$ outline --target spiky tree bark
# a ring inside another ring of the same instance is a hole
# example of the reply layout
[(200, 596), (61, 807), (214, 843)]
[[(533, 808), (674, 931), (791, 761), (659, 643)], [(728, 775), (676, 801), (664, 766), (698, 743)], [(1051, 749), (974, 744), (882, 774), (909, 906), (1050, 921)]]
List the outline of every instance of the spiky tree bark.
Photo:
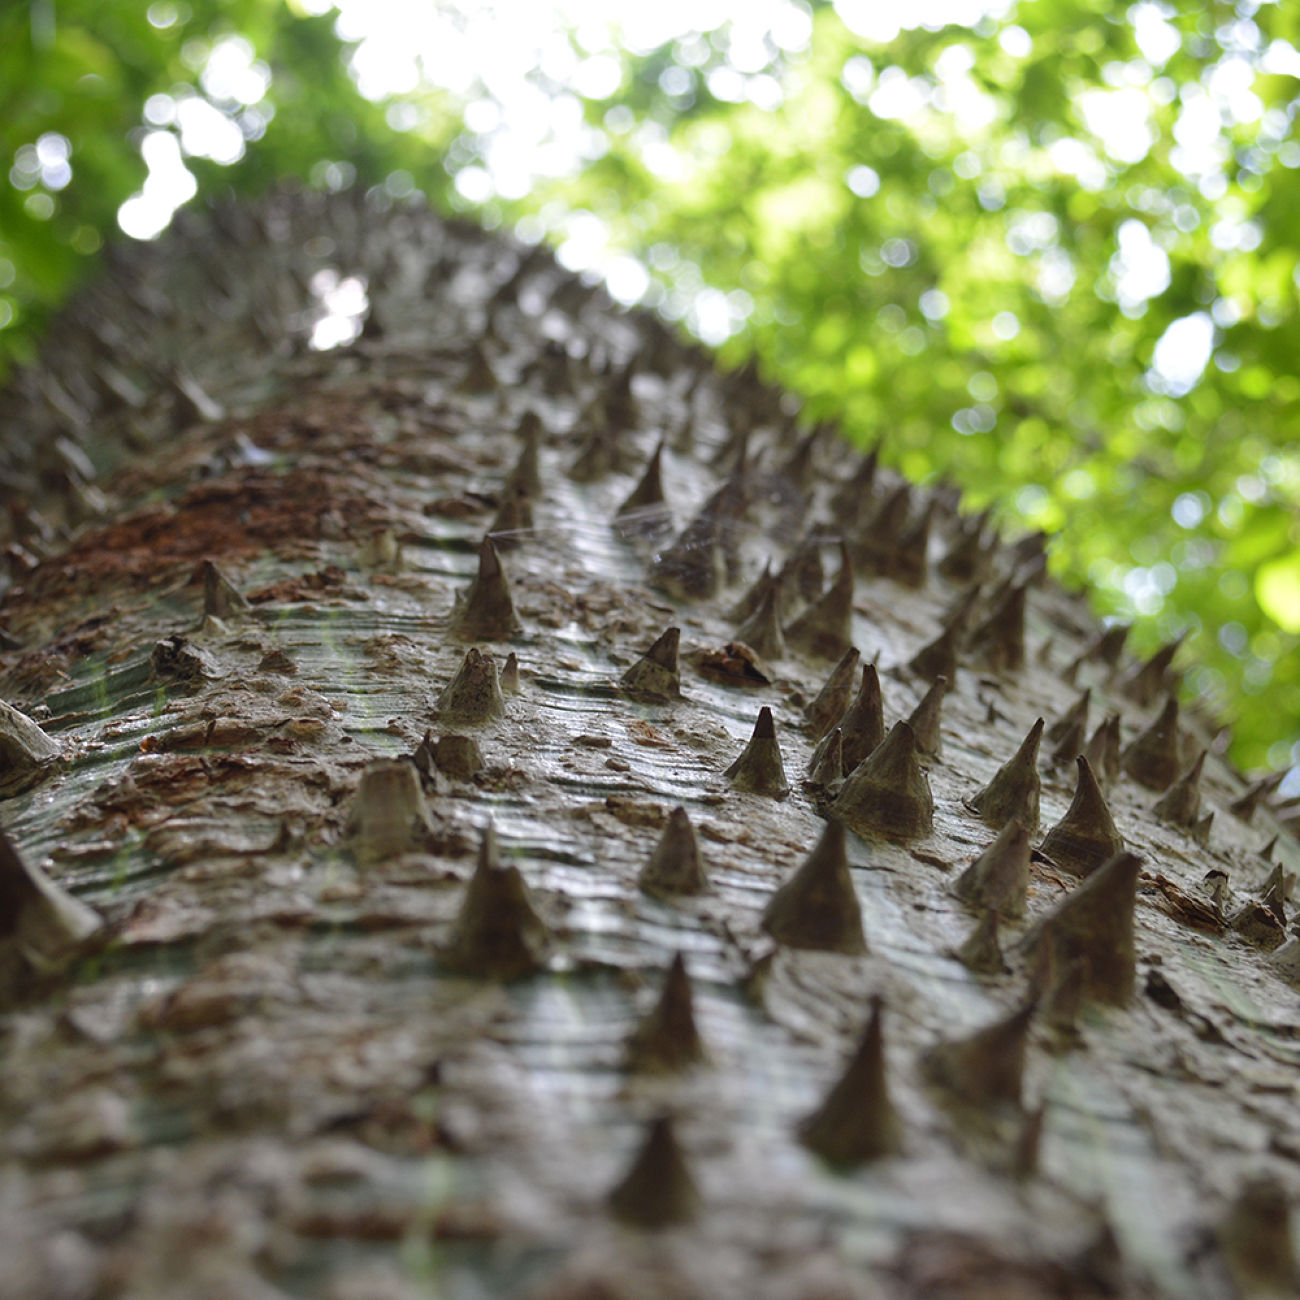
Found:
[[(1003, 545), (947, 491), (913, 489), (820, 430), (798, 431), (788, 402), (750, 371), (725, 376), (650, 315), (623, 313), (539, 252), (414, 209), (379, 213), (350, 197), (280, 196), (254, 209), (226, 207), (118, 260), (57, 326), (41, 365), (16, 378), (4, 410), (10, 582), (4, 601), (0, 900), (3, 1018), (0, 1294), (26, 1296), (1206, 1296), (1292, 1292), (1288, 1208), (1297, 1186), (1297, 941), (1285, 930), (1296, 847), (1185, 710), (1166, 706), (1172, 663), (1126, 664), (1122, 641), (1044, 575), (1038, 539)], [(325, 283), (361, 275), (371, 300), (362, 338), (336, 351), (305, 348)]]

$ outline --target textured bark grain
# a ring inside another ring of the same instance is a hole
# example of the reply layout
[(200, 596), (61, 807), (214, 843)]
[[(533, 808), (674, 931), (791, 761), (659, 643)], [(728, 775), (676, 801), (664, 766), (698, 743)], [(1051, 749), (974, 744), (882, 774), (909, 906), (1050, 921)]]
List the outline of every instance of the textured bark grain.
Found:
[[(188, 1297), (1039, 1297), (1287, 1295), (1295, 1280), (1287, 1214), (1300, 1180), (1300, 1014), (1288, 895), (1298, 851), (1268, 802), (1220, 759), (1187, 708), (1161, 722), (1159, 771), (1129, 758), (1104, 790), (1117, 835), (1140, 858), (1132, 920), (1097, 905), (1129, 858), (1080, 880), (1011, 829), (975, 874), (962, 874), (1004, 831), (969, 810), (1041, 719), (1060, 719), (1086, 688), (1096, 718), (1118, 711), (1125, 755), (1142, 754), (1171, 683), (1167, 661), (1141, 670), (1115, 653), (1081, 600), (1042, 576), (1040, 542), (1000, 546), (943, 491), (913, 489), (828, 436), (805, 437), (782, 396), (749, 372), (727, 376), (651, 317), (621, 311), (541, 254), (418, 209), (374, 212), (352, 196), (288, 195), (191, 218), (161, 245), (127, 251), (58, 323), (41, 364), (16, 377), (0, 412), (9, 580), (0, 603), (0, 696), (7, 704), (0, 820), (9, 838), (0, 919), (0, 1295)], [(809, 760), (845, 708), (858, 658), (879, 674), (887, 752), (864, 770)], [(366, 278), (371, 312), (359, 340), (329, 352), (305, 346), (320, 309), (308, 286), (325, 269)], [(1040, 827), (1056, 826), (1076, 799), (1075, 753), (1038, 756)], [(1159, 792), (1207, 747), (1191, 818), (1153, 815)], [(799, 870), (839, 814), (848, 862)], [(905, 724), (940, 673), (949, 685), (923, 709), (926, 753)], [(763, 780), (726, 776), (749, 744)], [(851, 886), (861, 920), (826, 916)], [(819, 696), (838, 658), (844, 687)]]

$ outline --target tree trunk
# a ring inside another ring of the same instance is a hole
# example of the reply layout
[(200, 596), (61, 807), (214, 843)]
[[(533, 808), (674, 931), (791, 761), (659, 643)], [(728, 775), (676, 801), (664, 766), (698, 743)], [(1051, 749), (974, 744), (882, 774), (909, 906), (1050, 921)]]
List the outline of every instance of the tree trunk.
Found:
[[(11, 528), (0, 695), (24, 711), (0, 717), (3, 1031), (0, 1296), (1094, 1297), (1293, 1293), (1288, 1217), (1300, 1150), (1295, 941), (1283, 928), (1296, 850), (1269, 810), (1213, 752), (1197, 774), (1201, 720), (1164, 709), (1168, 663), (1136, 672), (1076, 598), (1044, 576), (1038, 540), (997, 544), (946, 488), (911, 489), (822, 430), (800, 434), (789, 402), (748, 370), (725, 376), (652, 316), (622, 312), (543, 255), (421, 210), (371, 211), (354, 197), (287, 196), (191, 219), (163, 244), (126, 253), (58, 324), (41, 364), (14, 380), (3, 417)], [(369, 285), (362, 337), (336, 351), (307, 348), (349, 328), (321, 304), (351, 274)]]

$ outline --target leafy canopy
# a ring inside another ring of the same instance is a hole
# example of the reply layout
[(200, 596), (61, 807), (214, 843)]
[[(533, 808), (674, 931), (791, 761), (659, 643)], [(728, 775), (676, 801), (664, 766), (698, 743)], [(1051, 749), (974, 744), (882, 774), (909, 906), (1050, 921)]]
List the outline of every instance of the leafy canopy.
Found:
[[(146, 7), (92, 0), (39, 0), (0, 23), (0, 154), (12, 168), (0, 191), (0, 357), (20, 354), (50, 306), (61, 298), (156, 166), (186, 166), (200, 191), (259, 188), (277, 176), (412, 189), (556, 241), (569, 265), (607, 270), (616, 293), (642, 296), (738, 360), (748, 355), (804, 398), (809, 418), (830, 418), (918, 480), (945, 474), (1013, 521), (1054, 531), (1061, 576), (1090, 584), (1105, 612), (1144, 616), (1138, 636), (1147, 645), (1192, 628), (1192, 687), (1236, 715), (1239, 762), (1289, 764), (1300, 720), (1300, 457), (1295, 438), (1300, 381), (1293, 372), (1300, 235), (1300, 145), (1293, 130), (1300, 80), (1300, 8), (1245, 0), (1192, 7), (1142, 1), (1124, 11), (1100, 0), (1028, 0), (991, 6), (960, 0), (887, 7), (868, 0), (768, 0), (740, 9), (700, 0), (672, 32), (664, 12), (630, 9), (622, 33), (588, 15), (576, 29), (555, 28), (535, 59), (510, 53), (508, 24), (500, 29), (499, 64), (439, 76), (437, 50), (423, 51), (425, 82), (398, 75), (389, 94), (366, 47), (339, 45), (332, 18), (270, 0), (197, 0)], [(438, 6), (444, 41), (483, 18), (470, 3)], [(558, 149), (559, 125), (539, 130), (527, 103), (549, 104), (578, 145)], [(192, 124), (210, 109), (233, 126), (221, 149)], [(363, 32), (351, 4), (345, 30)]]

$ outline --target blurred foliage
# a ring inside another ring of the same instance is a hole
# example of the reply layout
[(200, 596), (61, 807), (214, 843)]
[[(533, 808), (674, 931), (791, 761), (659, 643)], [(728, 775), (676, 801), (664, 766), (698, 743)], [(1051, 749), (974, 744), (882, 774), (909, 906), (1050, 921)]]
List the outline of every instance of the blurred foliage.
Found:
[[(149, 96), (202, 96), (239, 125), (249, 148), (233, 166), (186, 156), (203, 192), (256, 189), (278, 175), (410, 189), (554, 240), (571, 265), (597, 265), (576, 236), (598, 223), (610, 249), (633, 255), (649, 274), (648, 301), (721, 345), (731, 363), (756, 352), (766, 373), (804, 397), (809, 418), (828, 418), (919, 480), (943, 475), (965, 486), (971, 507), (995, 501), (1007, 521), (1052, 530), (1057, 572), (1092, 589), (1103, 612), (1140, 619), (1139, 647), (1192, 629), (1190, 687), (1236, 720), (1238, 762), (1290, 764), (1300, 723), (1300, 380), (1294, 373), (1300, 252), (1300, 150), (1294, 124), (1300, 93), (1300, 8), (1279, 3), (1138, 4), (1126, 11), (1099, 0), (1022, 0), (986, 15), (976, 4), (915, 7), (910, 30), (886, 18), (909, 8), (862, 1), (764, 0), (783, 20), (756, 44), (724, 6), (700, 4), (700, 30), (654, 44), (611, 43), (589, 24), (569, 35), (575, 65), (614, 58), (618, 74), (565, 85), (540, 65), (528, 76), (549, 95), (580, 99), (588, 137), (583, 168), (492, 190), (493, 144), (511, 128), (509, 103), (487, 78), (455, 95), (427, 87), (378, 103), (358, 94), (332, 24), (274, 0), (198, 0), (150, 7), (96, 0), (37, 0), (0, 20), (0, 158), (16, 169), (0, 190), (0, 318), (0, 362), (20, 351), (114, 225), (119, 205), (143, 184), (143, 135)], [(212, 97), (203, 85), (204, 60), (223, 38), (237, 35), (270, 77), (264, 98), (250, 105)], [(71, 180), (51, 189), (19, 157), (52, 131), (70, 142)]]
[(169, 135), (193, 147), (174, 150), (202, 194), (259, 192), (280, 177), (296, 177), (321, 185), (380, 185), (395, 173), (440, 200), (449, 181), (440, 159), (459, 121), (451, 106), (440, 113), (437, 96), (428, 100), (419, 131), (393, 130), (386, 107), (358, 93), (331, 15), (311, 16), (277, 0), (11, 0), (0, 6), (0, 177), (0, 263), (0, 376), (10, 362), (30, 356), (45, 319), (89, 270), (105, 240), (120, 236), (117, 211), (130, 196), (141, 191), (151, 170), (141, 152), (149, 135)]

